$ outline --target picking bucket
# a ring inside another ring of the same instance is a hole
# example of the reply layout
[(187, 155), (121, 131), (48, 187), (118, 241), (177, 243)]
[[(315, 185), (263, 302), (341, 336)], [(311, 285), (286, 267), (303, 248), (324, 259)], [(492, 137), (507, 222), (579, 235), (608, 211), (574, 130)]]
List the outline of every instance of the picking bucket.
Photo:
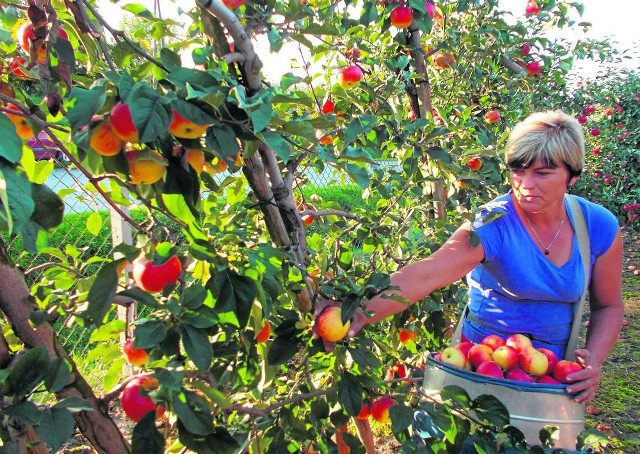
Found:
[(425, 365), (425, 377), (422, 388), (426, 395), (439, 399), (440, 390), (446, 386), (457, 385), (464, 389), (472, 399), (483, 394), (493, 395), (505, 405), (510, 415), (510, 424), (522, 431), (529, 445), (540, 445), (539, 431), (546, 426), (556, 426), (559, 430), (555, 434), (555, 448), (576, 449), (577, 435), (584, 430), (585, 406), (574, 401), (566, 391), (567, 385), (534, 383), (529, 383), (490, 377), (461, 369), (438, 360), (429, 355)]

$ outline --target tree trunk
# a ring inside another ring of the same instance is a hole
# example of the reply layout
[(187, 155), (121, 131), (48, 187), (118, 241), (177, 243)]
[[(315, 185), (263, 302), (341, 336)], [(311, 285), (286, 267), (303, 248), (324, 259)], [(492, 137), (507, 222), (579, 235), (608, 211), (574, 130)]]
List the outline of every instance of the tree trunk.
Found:
[(89, 384), (79, 372), (74, 362), (64, 349), (51, 325), (46, 322), (34, 329), (29, 322), (29, 315), (35, 308), (32, 296), (26, 284), (23, 273), (11, 264), (5, 252), (4, 245), (0, 240), (0, 281), (1, 285), (0, 298), (0, 309), (5, 315), (17, 337), (23, 342), (26, 348), (35, 348), (42, 345), (47, 348), (51, 360), (58, 358), (64, 358), (71, 364), (72, 368), (70, 381), (65, 388), (55, 394), (57, 399), (61, 400), (70, 397), (78, 397), (86, 399), (94, 409), (93, 411), (82, 411), (74, 414), (76, 425), (98, 453), (113, 454), (122, 454), (130, 452), (130, 447), (127, 441), (117, 426), (100, 403)]

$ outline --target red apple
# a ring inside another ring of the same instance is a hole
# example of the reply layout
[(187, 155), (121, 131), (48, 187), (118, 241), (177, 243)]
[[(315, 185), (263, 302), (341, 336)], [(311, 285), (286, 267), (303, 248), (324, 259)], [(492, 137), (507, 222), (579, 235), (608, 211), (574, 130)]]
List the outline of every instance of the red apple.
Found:
[(465, 368), (466, 362), (467, 364), (467, 359), (462, 352), (454, 347), (446, 347), (440, 354), (440, 360), (445, 363), (452, 365), (459, 368)]
[(522, 350), (533, 347), (532, 346), (531, 340), (526, 336), (522, 334), (513, 334), (508, 337), (505, 344), (510, 346), (516, 349), (520, 353)]
[(369, 404), (365, 402), (362, 406), (360, 411), (356, 418), (360, 420), (364, 420), (368, 419), (371, 415), (371, 408)]
[(517, 351), (511, 346), (504, 345), (497, 348), (493, 353), (493, 360), (504, 370), (510, 370), (519, 367), (519, 356)]
[(466, 165), (470, 170), (475, 171), (479, 171), (482, 166), (482, 162), (480, 158), (476, 157), (471, 157), (473, 158), (468, 159), (466, 163)]
[(425, 5), (425, 11), (430, 18), (433, 20), (437, 13), (436, 8), (434, 4), (428, 1), (426, 1), (424, 7)]
[(546, 374), (548, 369), (548, 360), (545, 355), (532, 347), (519, 351), (520, 364), (522, 369), (530, 375), (538, 377)]
[(550, 384), (562, 384), (557, 380), (549, 375), (543, 375), (536, 380), (537, 383)]
[(600, 135), (601, 132), (600, 129), (596, 128), (594, 128), (590, 130), (590, 135), (592, 136), (596, 136)]
[(126, 142), (137, 143), (139, 138), (137, 130), (133, 122), (129, 106), (118, 101), (113, 107), (110, 114), (111, 125), (114, 133), (122, 140)]
[(389, 409), (391, 407), (396, 403), (390, 396), (383, 396), (373, 402), (370, 409), (371, 413), (371, 417), (375, 420), (380, 423), (386, 423), (390, 422)]
[(399, 340), (402, 344), (406, 344), (410, 341), (414, 341), (416, 339), (417, 335), (418, 334), (414, 331), (408, 329), (402, 328), (398, 331), (398, 336)]
[(502, 370), (498, 364), (494, 361), (489, 360), (482, 363), (476, 368), (475, 372), (479, 374), (493, 377), (498, 378), (504, 378)]
[(226, 6), (231, 9), (236, 9), (241, 6), (245, 4), (245, 0), (222, 0), (222, 3)]
[(469, 349), (468, 354), (468, 360), (473, 368), (477, 370), (477, 369), (482, 363), (493, 360), (493, 350), (489, 346), (482, 344), (475, 344)]
[(533, 61), (526, 64), (526, 69), (529, 77), (539, 76), (540, 75), (542, 70), (542, 66), (540, 62), (536, 61)]
[(528, 43), (524, 43), (521, 48), (521, 55), (523, 56), (528, 56), (531, 50), (531, 45)]
[(566, 360), (560, 360), (556, 365), (553, 371), (553, 377), (562, 383), (569, 383), (568, 376), (583, 369), (581, 365), (575, 362)]
[(406, 5), (400, 5), (393, 9), (390, 15), (391, 24), (398, 28), (407, 28), (412, 24), (414, 15), (413, 11), (411, 7)]
[(339, 69), (337, 76), (338, 83), (345, 89), (350, 89), (362, 79), (363, 73), (360, 67), (356, 65), (351, 65)]
[(153, 293), (163, 291), (166, 286), (176, 284), (182, 271), (182, 264), (178, 257), (174, 255), (162, 263), (157, 263), (156, 261), (147, 259), (145, 255), (142, 254), (134, 260), (132, 270), (132, 276), (135, 283), (138, 287), (145, 291)]
[(121, 404), (125, 413), (132, 421), (137, 422), (150, 411), (156, 411), (156, 417), (160, 417), (164, 413), (165, 409), (154, 402), (147, 394), (149, 392), (158, 388), (159, 383), (156, 378), (148, 376), (141, 376), (133, 379), (125, 386), (120, 396)]
[(484, 116), (485, 120), (488, 124), (492, 124), (499, 121), (501, 117), (499, 111), (497, 110), (489, 110)]
[(498, 347), (505, 345), (505, 340), (501, 337), (495, 334), (491, 334), (482, 339), (481, 343), (490, 347), (495, 351)]
[(256, 342), (259, 343), (263, 343), (267, 341), (270, 337), (271, 333), (271, 328), (270, 324), (266, 319), (263, 324), (263, 328), (260, 330), (256, 336)]
[(325, 114), (333, 113), (335, 108), (335, 104), (332, 100), (328, 99), (327, 99), (323, 105), (321, 110), (323, 114), (327, 115)]
[(594, 105), (588, 105), (585, 109), (586, 114), (589, 115), (590, 115), (595, 112), (596, 108)]
[(588, 121), (588, 117), (586, 115), (582, 115), (578, 118), (578, 122), (581, 124), (583, 124), (587, 122)]
[(523, 370), (519, 368), (515, 368), (510, 370), (505, 373), (505, 378), (512, 380), (523, 382), (527, 382), (532, 383), (536, 381), (534, 378), (529, 375)]
[(525, 14), (528, 15), (535, 15), (539, 14), (540, 10), (536, 1), (535, 0), (531, 0), (529, 1), (528, 1), (526, 6), (525, 9)]
[(350, 326), (350, 320), (348, 320), (343, 325), (342, 318), (342, 311), (340, 306), (329, 306), (317, 316), (314, 322), (314, 331), (323, 339), (330, 342), (336, 342), (343, 339), (346, 336)]
[(385, 376), (385, 380), (391, 380), (397, 378), (406, 378), (408, 376), (406, 366), (402, 363), (398, 363), (388, 368)]
[(546, 374), (548, 374), (552, 373), (558, 361), (558, 357), (557, 357), (556, 353), (549, 349), (545, 348), (538, 348), (538, 350), (546, 356), (548, 360), (548, 368)]

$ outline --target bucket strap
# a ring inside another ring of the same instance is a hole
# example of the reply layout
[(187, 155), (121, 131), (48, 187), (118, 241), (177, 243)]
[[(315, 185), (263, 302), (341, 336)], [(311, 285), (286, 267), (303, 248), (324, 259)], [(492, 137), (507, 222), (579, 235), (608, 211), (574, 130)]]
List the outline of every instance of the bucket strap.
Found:
[(572, 326), (564, 358), (571, 361), (575, 360), (574, 352), (578, 344), (578, 337), (580, 330), (582, 317), (590, 280), (590, 242), (583, 212), (576, 197), (571, 195), (566, 196), (574, 223), (574, 228), (582, 260), (584, 271), (584, 279), (585, 283), (581, 298), (574, 308), (574, 314)]

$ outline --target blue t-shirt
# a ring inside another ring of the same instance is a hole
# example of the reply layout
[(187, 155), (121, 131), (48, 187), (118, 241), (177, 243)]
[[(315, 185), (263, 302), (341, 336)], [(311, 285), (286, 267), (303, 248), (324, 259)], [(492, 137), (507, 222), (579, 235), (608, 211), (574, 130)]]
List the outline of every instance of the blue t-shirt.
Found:
[[(464, 322), (462, 334), (475, 343), (480, 342), (487, 334), (498, 334), (505, 338), (510, 334), (516, 333), (529, 334), (535, 346), (552, 349), (559, 357), (563, 357), (570, 332), (575, 304), (580, 300), (584, 287), (584, 271), (576, 236), (574, 235), (571, 256), (565, 265), (559, 266), (549, 261), (530, 236), (518, 215), (509, 192), (482, 206), (472, 224), (484, 248), (486, 258), (466, 276), (469, 287), (469, 316)], [(596, 258), (606, 252), (613, 242), (618, 230), (618, 222), (614, 215), (602, 206), (590, 202), (582, 198), (577, 198), (583, 211), (590, 240), (591, 253), (590, 262), (592, 268)], [(570, 222), (574, 224), (566, 199), (565, 204)]]

